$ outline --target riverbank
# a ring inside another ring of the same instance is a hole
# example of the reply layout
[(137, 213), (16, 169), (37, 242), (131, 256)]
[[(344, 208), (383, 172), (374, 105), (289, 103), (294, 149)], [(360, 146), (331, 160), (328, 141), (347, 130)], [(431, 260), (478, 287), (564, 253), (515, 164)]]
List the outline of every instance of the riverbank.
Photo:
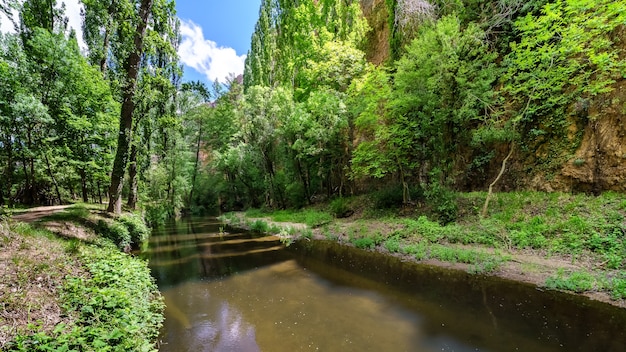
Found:
[(147, 229), (138, 217), (129, 214), (116, 218), (110, 218), (97, 211), (78, 206), (65, 209), (42, 209), (34, 214), (21, 214), (16, 218), (33, 222), (26, 223), (0, 217), (0, 351), (38, 351), (61, 350), (100, 351), (113, 350), (154, 350), (163, 318), (163, 302), (145, 261), (133, 257), (124, 253), (134, 242), (147, 236)]
[[(458, 215), (456, 221), (443, 225), (434, 220), (433, 211), (425, 204), (393, 209), (376, 207), (376, 200), (368, 196), (341, 199), (340, 213), (336, 204), (329, 204), (299, 211), (281, 211), (275, 212), (252, 210), (245, 213), (226, 214), (222, 218), (234, 226), (242, 226), (261, 232), (278, 234), (286, 244), (301, 237), (331, 240), (344, 244), (381, 252), (421, 263), (458, 269), (481, 275), (491, 275), (536, 285), (538, 289), (555, 289), (582, 295), (620, 307), (626, 307), (626, 201), (621, 194), (608, 193), (598, 197), (555, 193), (520, 192), (496, 194), (491, 203), (488, 216), (484, 218), (479, 215), (486, 193), (457, 194)], [(332, 217), (338, 213), (350, 215), (345, 218)]]

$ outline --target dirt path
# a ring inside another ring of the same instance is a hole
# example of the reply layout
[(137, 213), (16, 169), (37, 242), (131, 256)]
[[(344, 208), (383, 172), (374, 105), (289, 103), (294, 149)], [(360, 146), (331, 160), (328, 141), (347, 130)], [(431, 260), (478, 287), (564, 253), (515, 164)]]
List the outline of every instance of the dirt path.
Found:
[(17, 214), (12, 216), (11, 218), (16, 221), (27, 222), (33, 222), (38, 220), (44, 217), (65, 210), (73, 205), (58, 205), (56, 206), (46, 206), (31, 208), (21, 211)]

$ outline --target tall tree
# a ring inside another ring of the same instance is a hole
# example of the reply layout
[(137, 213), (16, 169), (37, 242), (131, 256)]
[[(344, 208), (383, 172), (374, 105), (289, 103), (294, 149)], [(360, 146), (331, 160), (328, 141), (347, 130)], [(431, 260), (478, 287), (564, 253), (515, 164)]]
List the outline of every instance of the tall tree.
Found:
[(133, 44), (126, 59), (123, 64), (123, 69), (125, 73), (125, 80), (122, 91), (122, 105), (119, 123), (119, 131), (117, 148), (111, 175), (111, 183), (109, 189), (109, 203), (107, 208), (107, 212), (121, 213), (121, 200), (123, 184), (123, 180), (128, 160), (132, 135), (133, 119), (133, 114), (135, 106), (134, 98), (142, 52), (144, 39), (149, 15), (152, 8), (153, 0), (141, 0), (135, 27), (135, 32)]

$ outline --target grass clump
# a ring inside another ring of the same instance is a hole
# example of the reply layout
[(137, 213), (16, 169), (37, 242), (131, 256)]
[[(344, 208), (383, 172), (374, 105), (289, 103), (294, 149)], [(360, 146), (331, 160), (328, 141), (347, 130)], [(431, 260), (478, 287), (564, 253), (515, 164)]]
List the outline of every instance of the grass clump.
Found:
[(576, 271), (566, 275), (563, 270), (559, 270), (555, 276), (550, 277), (546, 280), (545, 287), (552, 289), (557, 289), (571, 291), (579, 293), (590, 291), (597, 286), (595, 277), (591, 273), (580, 271)]
[(339, 218), (345, 218), (350, 216), (353, 212), (351, 208), (348, 199), (340, 197), (335, 199), (330, 203), (329, 208), (330, 212), (334, 217)]
[(355, 247), (363, 249), (374, 249), (377, 244), (377, 242), (374, 238), (368, 237), (364, 237), (366, 238), (361, 238), (353, 239), (352, 242)]
[(612, 299), (616, 300), (621, 299), (626, 299), (626, 273), (622, 273), (621, 277), (612, 278), (609, 282), (609, 289)]
[(285, 222), (302, 223), (314, 228), (328, 223), (332, 221), (333, 217), (330, 213), (313, 209), (290, 210), (269, 211), (258, 209), (251, 209), (246, 211), (245, 216), (248, 218), (269, 217), (272, 221), (281, 222)]
[(270, 229), (270, 227), (267, 222), (259, 219), (255, 221), (250, 223), (250, 229), (253, 231), (260, 233), (267, 233)]

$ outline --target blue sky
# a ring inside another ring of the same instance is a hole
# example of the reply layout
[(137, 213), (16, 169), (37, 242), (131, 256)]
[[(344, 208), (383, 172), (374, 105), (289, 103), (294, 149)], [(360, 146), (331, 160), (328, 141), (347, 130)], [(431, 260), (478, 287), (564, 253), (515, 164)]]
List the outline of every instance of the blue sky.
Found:
[[(224, 1), (210, 0), (206, 1), (182, 0), (176, 0), (177, 13), (181, 21), (182, 42), (179, 51), (181, 61), (184, 65), (184, 81), (200, 80), (210, 85), (216, 78), (222, 82), (230, 73), (239, 74), (243, 73), (244, 61), (250, 46), (251, 36), (258, 17), (259, 9), (261, 0), (228, 0)], [(82, 6), (78, 0), (57, 0), (58, 5), (63, 1), (66, 5), (66, 14), (69, 19), (69, 26), (76, 30), (79, 38), (82, 38), (80, 10)], [(11, 31), (12, 26), (4, 16), (0, 15), (0, 32)], [(83, 42), (80, 47), (86, 48)]]
[(218, 79), (223, 82), (228, 73), (243, 74), (243, 64), (250, 45), (251, 36), (258, 17), (260, 0), (237, 0), (221, 1), (211, 0), (207, 1), (177, 0), (176, 4), (178, 16), (181, 20), (181, 27), (182, 41), (179, 51), (181, 61), (185, 66), (184, 80), (200, 80), (210, 84), (213, 80)]

